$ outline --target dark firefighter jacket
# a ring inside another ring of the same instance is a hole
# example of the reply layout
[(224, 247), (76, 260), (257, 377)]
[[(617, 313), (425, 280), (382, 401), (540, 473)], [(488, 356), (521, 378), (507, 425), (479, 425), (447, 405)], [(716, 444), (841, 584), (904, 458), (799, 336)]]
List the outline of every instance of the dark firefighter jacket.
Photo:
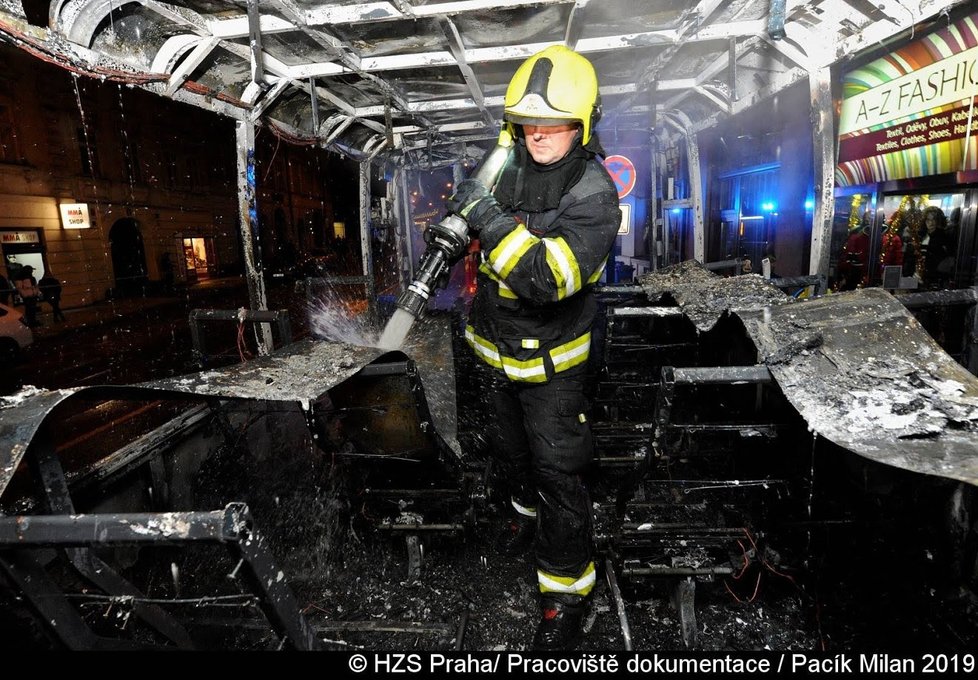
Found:
[(537, 213), (517, 212), (512, 223), (490, 225), (480, 232), (481, 256), (477, 290), (466, 330), (466, 339), (479, 358), (505, 373), (510, 380), (524, 382), (547, 382), (557, 373), (587, 362), (590, 345), (590, 331), (596, 312), (596, 302), (590, 288), (600, 277), (617, 233), (621, 218), (615, 186), (603, 166), (596, 159), (590, 159), (579, 181), (564, 194), (555, 209)]

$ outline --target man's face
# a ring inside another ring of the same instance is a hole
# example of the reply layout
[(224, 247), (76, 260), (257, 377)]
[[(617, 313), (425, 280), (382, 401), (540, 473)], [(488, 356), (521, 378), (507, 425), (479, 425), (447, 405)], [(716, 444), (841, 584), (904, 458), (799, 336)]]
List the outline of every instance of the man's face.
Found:
[(523, 125), (524, 135), (528, 151), (535, 162), (544, 165), (548, 165), (560, 160), (570, 151), (580, 126), (576, 122), (552, 126)]

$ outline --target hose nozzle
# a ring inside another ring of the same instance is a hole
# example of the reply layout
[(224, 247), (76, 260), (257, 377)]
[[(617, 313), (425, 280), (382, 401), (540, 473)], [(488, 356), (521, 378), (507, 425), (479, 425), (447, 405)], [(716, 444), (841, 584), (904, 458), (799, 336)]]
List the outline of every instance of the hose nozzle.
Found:
[[(470, 241), (468, 233), (468, 225), (464, 219), (456, 215), (448, 215), (441, 221), (430, 226), (425, 233), (425, 238), (428, 245), (420, 261), (415, 279), (399, 296), (397, 306), (417, 318), (423, 311), (432, 291), (443, 281), (443, 275), (456, 261), (462, 257)], [(514, 141), (505, 127), (497, 145), (487, 156), (472, 177), (489, 187), (494, 184), (509, 157)]]

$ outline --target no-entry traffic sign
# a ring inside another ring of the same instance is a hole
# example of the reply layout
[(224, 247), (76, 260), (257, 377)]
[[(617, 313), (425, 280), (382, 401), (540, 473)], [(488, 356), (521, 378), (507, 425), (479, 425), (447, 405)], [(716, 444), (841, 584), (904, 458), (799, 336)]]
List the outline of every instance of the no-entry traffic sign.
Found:
[(634, 164), (626, 157), (619, 155), (613, 155), (607, 157), (604, 161), (604, 166), (615, 183), (618, 193), (619, 199), (626, 197), (634, 188), (636, 180), (636, 172)]

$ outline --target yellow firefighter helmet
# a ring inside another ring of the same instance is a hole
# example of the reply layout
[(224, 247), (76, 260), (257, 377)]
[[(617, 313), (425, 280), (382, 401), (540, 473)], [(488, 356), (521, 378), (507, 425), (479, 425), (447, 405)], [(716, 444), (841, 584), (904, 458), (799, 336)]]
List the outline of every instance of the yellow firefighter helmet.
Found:
[(590, 141), (593, 128), (600, 117), (600, 98), (597, 78), (593, 66), (585, 57), (562, 45), (555, 45), (547, 48), (527, 59), (518, 69), (509, 83), (504, 100), (504, 119), (512, 124), (547, 125), (559, 125), (563, 121), (579, 121), (583, 127), (582, 146)]

